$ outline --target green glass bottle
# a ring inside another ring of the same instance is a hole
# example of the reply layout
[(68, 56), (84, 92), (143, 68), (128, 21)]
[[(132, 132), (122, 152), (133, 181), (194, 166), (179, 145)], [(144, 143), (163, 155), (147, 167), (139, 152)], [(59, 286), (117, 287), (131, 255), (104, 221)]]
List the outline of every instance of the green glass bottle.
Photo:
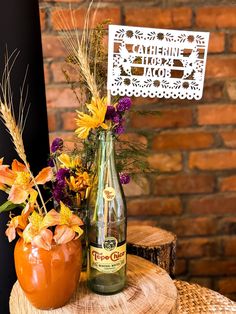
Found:
[(93, 183), (88, 202), (89, 219), (88, 236), (88, 261), (87, 265), (88, 275), (88, 285), (91, 290), (97, 293), (104, 294), (113, 294), (122, 290), (125, 285), (126, 279), (126, 244), (127, 222), (127, 214), (125, 198), (116, 168), (115, 159), (113, 137), (111, 131), (105, 131), (100, 134), (96, 159), (96, 172)]

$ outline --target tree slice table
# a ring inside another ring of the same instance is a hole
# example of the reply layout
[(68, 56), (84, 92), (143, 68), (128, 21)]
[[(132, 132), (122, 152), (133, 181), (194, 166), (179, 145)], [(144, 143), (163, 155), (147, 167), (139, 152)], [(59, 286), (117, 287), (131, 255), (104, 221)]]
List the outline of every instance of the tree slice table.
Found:
[(166, 271), (146, 260), (137, 256), (128, 255), (127, 268), (127, 285), (121, 293), (109, 296), (99, 295), (88, 290), (86, 283), (86, 272), (82, 273), (76, 294), (72, 298), (68, 304), (61, 308), (46, 311), (36, 309), (29, 303), (17, 281), (13, 287), (10, 298), (10, 314), (73, 314), (84, 313), (99, 314), (103, 313), (108, 314), (139, 314), (148, 313), (152, 314), (156, 313), (161, 314), (176, 313), (177, 303), (177, 290), (173, 282)]
[(176, 236), (172, 233), (162, 229), (156, 227), (148, 226), (138, 226), (132, 225), (128, 226), (127, 237), (127, 252), (131, 254), (137, 255), (146, 259), (166, 270), (170, 275), (170, 276), (174, 276), (175, 267), (176, 247)]

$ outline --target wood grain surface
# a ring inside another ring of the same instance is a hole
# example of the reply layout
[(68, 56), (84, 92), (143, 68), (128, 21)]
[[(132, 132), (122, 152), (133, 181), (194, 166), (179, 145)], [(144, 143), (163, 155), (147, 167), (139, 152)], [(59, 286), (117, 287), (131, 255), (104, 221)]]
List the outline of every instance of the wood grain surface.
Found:
[(152, 314), (157, 313), (162, 314), (175, 313), (177, 306), (177, 290), (173, 282), (166, 271), (146, 260), (137, 256), (128, 255), (127, 270), (127, 284), (123, 291), (117, 294), (109, 296), (98, 295), (92, 292), (87, 288), (86, 279), (86, 272), (82, 273), (76, 294), (72, 298), (68, 304), (61, 308), (52, 310), (40, 310), (33, 308), (26, 298), (17, 281), (13, 287), (10, 298), (10, 314), (73, 314), (84, 313), (99, 314), (103, 313), (108, 314), (112, 313), (121, 314), (139, 314), (148, 313)]

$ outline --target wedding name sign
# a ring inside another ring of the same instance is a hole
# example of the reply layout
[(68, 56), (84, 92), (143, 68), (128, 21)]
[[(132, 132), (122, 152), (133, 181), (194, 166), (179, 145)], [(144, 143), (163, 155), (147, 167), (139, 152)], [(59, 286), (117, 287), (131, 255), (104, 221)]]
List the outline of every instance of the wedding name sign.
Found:
[(108, 65), (108, 81), (107, 88), (111, 91), (111, 95), (153, 97), (176, 98), (199, 99), (202, 97), (209, 37), (209, 32), (201, 32), (170, 30), (134, 27), (127, 26), (109, 25), (109, 32)]

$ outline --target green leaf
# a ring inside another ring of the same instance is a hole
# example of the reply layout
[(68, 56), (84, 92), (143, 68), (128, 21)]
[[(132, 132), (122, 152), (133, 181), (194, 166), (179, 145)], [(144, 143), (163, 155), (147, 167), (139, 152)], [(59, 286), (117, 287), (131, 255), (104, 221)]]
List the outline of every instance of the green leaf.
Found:
[(13, 204), (12, 202), (8, 201), (7, 201), (1, 205), (0, 208), (0, 213), (12, 210), (13, 209), (18, 207), (22, 207), (22, 204)]

